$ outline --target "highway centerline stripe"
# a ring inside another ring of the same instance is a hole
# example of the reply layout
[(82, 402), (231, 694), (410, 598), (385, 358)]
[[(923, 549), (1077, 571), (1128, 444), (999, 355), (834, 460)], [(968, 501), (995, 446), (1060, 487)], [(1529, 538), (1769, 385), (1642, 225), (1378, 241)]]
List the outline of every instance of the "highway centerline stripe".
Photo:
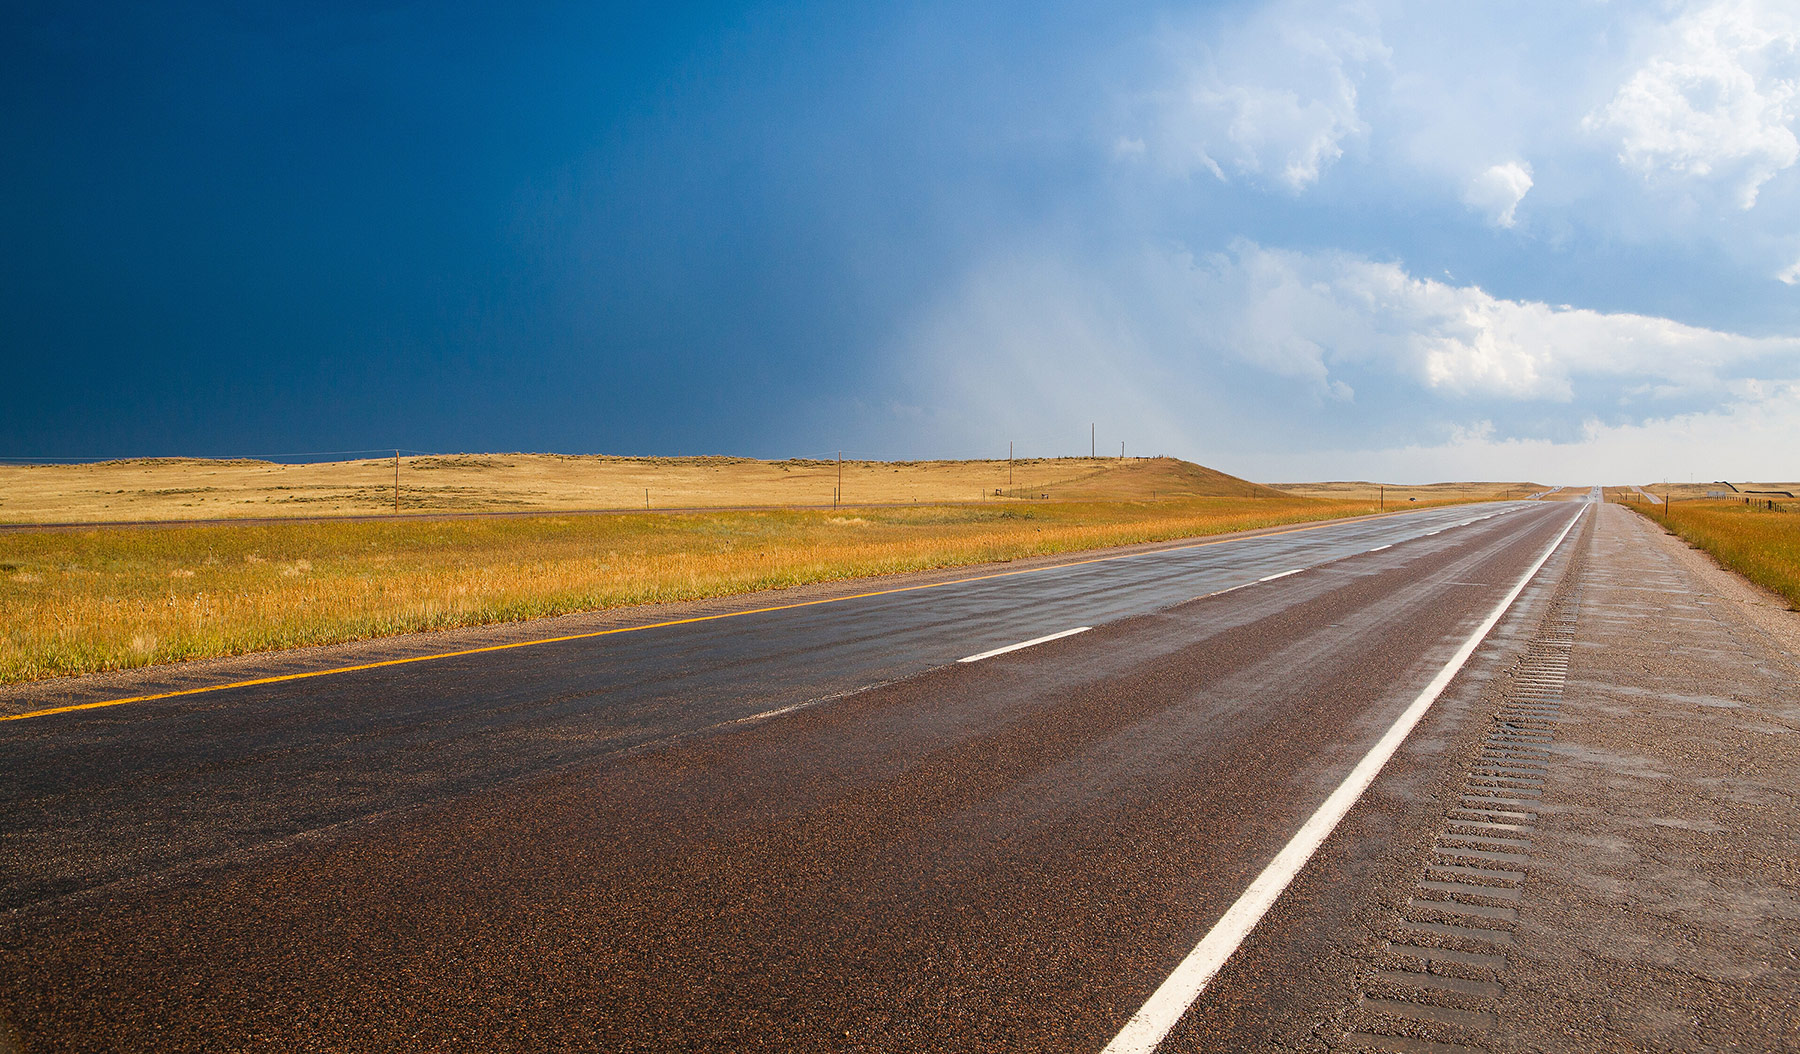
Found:
[(1290, 570), (1269, 575), (1258, 579), (1259, 583), (1264, 582), (1268, 582), (1300, 573), (1307, 568), (1296, 568)]
[(804, 702), (784, 706), (733, 720), (726, 723), (735, 725), (757, 722), (806, 708), (813, 704), (809, 702)]
[(1389, 543), (1366, 550), (1370, 553), (1377, 552), (1392, 548), (1392, 543)]
[(959, 663), (970, 663), (1031, 647), (1048, 642), (1089, 631), (1092, 627), (1082, 626), (1047, 635), (958, 659)]
[(1587, 511), (1586, 502), (1580, 510), (1384, 734), (1323, 803), (1106, 1046), (1101, 1054), (1150, 1054), (1158, 1046), (1361, 796), (1461, 668)]
[(486, 646), (229, 682), (134, 696), (53, 707), (9, 715), (0, 714), (0, 722), (12, 721), (228, 690), (536, 646), (830, 604), (1108, 562), (1165, 554), (1305, 532), (1406, 514), (1398, 513), (1330, 522), (1209, 540), (1134, 553), (1099, 557), (956, 579), (772, 606)]

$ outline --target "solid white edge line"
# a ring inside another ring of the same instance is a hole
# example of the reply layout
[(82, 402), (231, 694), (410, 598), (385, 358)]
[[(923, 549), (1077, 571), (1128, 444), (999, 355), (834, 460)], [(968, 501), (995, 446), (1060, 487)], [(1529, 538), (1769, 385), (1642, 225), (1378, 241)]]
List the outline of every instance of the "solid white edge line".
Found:
[(1066, 630), (958, 659), (958, 663), (969, 663), (1034, 646), (1051, 641), (1088, 631), (1093, 627), (1082, 626)]
[(1586, 503), (1565, 528), (1342, 782), (1108, 1044), (1101, 1054), (1148, 1054), (1157, 1047), (1371, 783), (1434, 702), (1588, 509)]
[(1286, 571), (1266, 576), (1256, 580), (1259, 582), (1268, 582), (1296, 574), (1300, 573), (1307, 568), (1297, 568)]

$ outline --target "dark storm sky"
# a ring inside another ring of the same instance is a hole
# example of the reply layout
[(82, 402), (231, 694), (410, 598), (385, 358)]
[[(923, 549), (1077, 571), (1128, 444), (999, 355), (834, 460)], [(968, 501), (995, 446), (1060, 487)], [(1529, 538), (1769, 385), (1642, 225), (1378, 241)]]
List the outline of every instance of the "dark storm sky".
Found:
[(1084, 453), (1091, 423), (1103, 448), (1172, 453), (1261, 478), (1773, 477), (1786, 471), (1800, 425), (1800, 18), (1767, 2), (1445, 5), (1416, 0), (1051, 3), (489, 4), (9, 3), (0, 24), (0, 458), (279, 454), (376, 448), (917, 457)]

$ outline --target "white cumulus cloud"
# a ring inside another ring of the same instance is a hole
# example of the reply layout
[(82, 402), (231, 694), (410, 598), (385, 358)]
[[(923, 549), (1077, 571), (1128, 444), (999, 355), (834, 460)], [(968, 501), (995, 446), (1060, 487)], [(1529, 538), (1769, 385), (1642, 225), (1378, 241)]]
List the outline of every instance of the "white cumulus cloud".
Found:
[(1342, 156), (1345, 142), (1368, 131), (1358, 111), (1359, 85), (1369, 68), (1385, 61), (1388, 52), (1370, 16), (1363, 9), (1307, 3), (1283, 3), (1261, 8), (1208, 44), (1189, 39), (1170, 47), (1178, 70), (1173, 85), (1149, 98), (1150, 149), (1164, 164), (1182, 172), (1206, 171), (1223, 181), (1237, 175), (1299, 191), (1318, 181), (1323, 171)]
[(1726, 183), (1743, 209), (1755, 206), (1761, 186), (1800, 159), (1800, 144), (1793, 127), (1800, 110), (1800, 16), (1790, 3), (1768, 3), (1757, 0), (1721, 0), (1689, 10), (1665, 28), (1662, 45), (1621, 85), (1609, 103), (1586, 118), (1583, 127), (1613, 137), (1623, 163), (1648, 175), (1667, 174)]
[(1508, 162), (1494, 165), (1474, 177), (1465, 189), (1463, 200), (1466, 204), (1487, 216), (1493, 225), (1509, 229), (1516, 224), (1516, 208), (1533, 185), (1530, 165), (1522, 162)]
[(1220, 333), (1219, 350), (1285, 376), (1309, 377), (1328, 387), (1341, 366), (1377, 367), (1448, 397), (1469, 395), (1564, 402), (1575, 400), (1580, 379), (1631, 378), (1653, 390), (1672, 387), (1692, 395), (1718, 389), (1723, 367), (1740, 362), (1785, 355), (1791, 366), (1800, 366), (1800, 339), (1747, 337), (1647, 315), (1603, 312), (1496, 297), (1480, 288), (1412, 276), (1402, 266), (1343, 253), (1301, 253), (1238, 243), (1231, 252), (1177, 263), (1186, 295)]

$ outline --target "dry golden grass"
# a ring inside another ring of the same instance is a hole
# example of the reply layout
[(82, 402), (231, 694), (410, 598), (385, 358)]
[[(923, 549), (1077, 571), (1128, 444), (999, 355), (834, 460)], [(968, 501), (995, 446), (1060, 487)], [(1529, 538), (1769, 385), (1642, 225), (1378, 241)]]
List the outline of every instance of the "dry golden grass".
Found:
[(489, 517), (418, 520), (330, 521), (8, 532), (0, 535), (0, 683), (629, 605), (735, 594), (770, 588), (1207, 534), (1373, 511), (1367, 503), (1294, 498), (1196, 497), (1146, 502), (1028, 502), (811, 511), (733, 511), (647, 515)]
[(1626, 502), (1680, 537), (1706, 551), (1725, 566), (1786, 598), (1793, 607), (1800, 610), (1800, 501), (1763, 498), (1747, 504), (1744, 500), (1681, 500), (1678, 496), (1670, 506), (1640, 501)]
[(1419, 485), (1380, 484), (1366, 481), (1341, 481), (1337, 482), (1275, 483), (1269, 486), (1287, 493), (1303, 496), (1338, 500), (1373, 501), (1385, 500), (1388, 507), (1440, 504), (1524, 498), (1547, 489), (1545, 485), (1528, 482), (1449, 482)]
[[(683, 508), (831, 506), (840, 473), (836, 462), (801, 460), (776, 462), (724, 457), (656, 458), (508, 454), (411, 457), (399, 459), (398, 509), (410, 513), (445, 513), (622, 509)], [(241, 460), (161, 459), (50, 466), (0, 466), (0, 523), (58, 523), (293, 517), (392, 513), (397, 508), (394, 458), (298, 465)], [(1063, 458), (1002, 461), (843, 462), (842, 499), (845, 504), (977, 502), (1048, 495), (1051, 500), (1112, 500), (1220, 495), (1276, 495), (1267, 488), (1196, 465), (1168, 458)]]
[(1772, 499), (1778, 501), (1787, 500), (1790, 495), (1800, 495), (1800, 483), (1788, 482), (1761, 483), (1755, 482), (1699, 482), (1695, 483), (1658, 483), (1644, 485), (1643, 489), (1658, 497), (1671, 496), (1677, 504), (1684, 500), (1706, 500), (1713, 492), (1724, 492), (1732, 496), (1727, 500), (1742, 502), (1745, 498), (1760, 501)]

